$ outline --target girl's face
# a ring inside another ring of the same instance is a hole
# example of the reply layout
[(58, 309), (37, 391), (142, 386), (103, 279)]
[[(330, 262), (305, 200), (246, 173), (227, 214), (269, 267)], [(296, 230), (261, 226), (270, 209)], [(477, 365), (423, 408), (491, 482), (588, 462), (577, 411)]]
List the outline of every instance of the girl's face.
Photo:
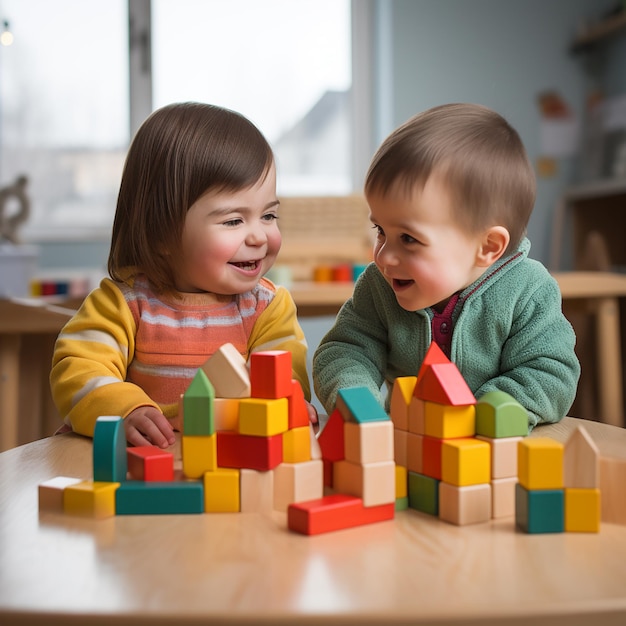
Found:
[(378, 232), (374, 250), (375, 263), (393, 290), (399, 305), (406, 310), (412, 311), (443, 304), (455, 293), (463, 289), (479, 278), (486, 268), (478, 262), (478, 254), (481, 249), (482, 235), (471, 234), (462, 229), (455, 220), (450, 197), (444, 184), (434, 174), (426, 182), (422, 191), (418, 188), (409, 194), (396, 183), (384, 196), (373, 194), (367, 197), (370, 208), (370, 218)]
[(182, 239), (182, 258), (178, 260), (176, 287), (180, 292), (209, 292), (221, 295), (231, 295), (243, 293), (254, 288), (260, 279), (273, 265), (281, 245), (281, 235), (277, 225), (278, 202), (276, 194), (276, 173), (273, 165), (265, 179), (244, 190), (233, 192), (209, 192), (196, 201), (187, 212)]

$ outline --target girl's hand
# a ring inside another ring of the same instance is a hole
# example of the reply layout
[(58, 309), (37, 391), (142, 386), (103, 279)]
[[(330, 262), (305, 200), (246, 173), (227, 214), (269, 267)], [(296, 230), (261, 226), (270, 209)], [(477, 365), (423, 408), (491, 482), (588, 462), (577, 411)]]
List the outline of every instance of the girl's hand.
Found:
[(314, 425), (314, 426), (319, 424), (318, 415), (316, 408), (310, 403), (306, 402), (307, 407), (307, 411), (309, 416), (310, 423)]
[(149, 406), (142, 406), (131, 412), (124, 420), (124, 425), (126, 437), (129, 444), (136, 446), (154, 445), (161, 448), (165, 448), (175, 443), (174, 429), (165, 416), (156, 408)]

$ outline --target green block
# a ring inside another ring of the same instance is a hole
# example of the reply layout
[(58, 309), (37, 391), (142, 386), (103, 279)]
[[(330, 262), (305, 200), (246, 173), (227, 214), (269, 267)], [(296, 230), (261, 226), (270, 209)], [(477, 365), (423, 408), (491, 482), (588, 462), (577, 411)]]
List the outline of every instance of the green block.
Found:
[(480, 397), (475, 405), (476, 415), (476, 434), (491, 438), (502, 438), (528, 435), (528, 413), (524, 407), (508, 393), (501, 391), (491, 391)]
[(93, 480), (97, 482), (122, 482), (126, 480), (127, 474), (127, 447), (123, 419), (118, 416), (102, 416), (97, 419), (94, 431), (93, 444)]
[(405, 510), (409, 508), (409, 500), (408, 496), (404, 496), (406, 497), (396, 498), (395, 503), (395, 511), (401, 511)]
[(428, 476), (408, 471), (408, 489), (409, 507), (427, 514), (438, 516), (439, 508), (439, 480)]
[(215, 431), (214, 420), (214, 407), (215, 389), (202, 369), (198, 369), (196, 374), (183, 396), (183, 435), (208, 436), (213, 435)]
[(148, 482), (141, 481), (128, 481), (120, 485), (116, 492), (116, 515), (176, 514), (183, 514), (204, 513), (204, 496), (203, 485), (201, 481)]
[(358, 423), (362, 423), (378, 421), (384, 421), (390, 419), (386, 412), (368, 388), (364, 387), (352, 387), (339, 390), (336, 404), (338, 408), (345, 420), (353, 420)]
[(516, 487), (515, 500), (515, 509), (516, 525), (527, 533), (535, 534), (544, 533), (559, 533), (564, 532), (564, 519), (565, 501), (563, 489), (549, 490), (527, 490), (518, 483)]

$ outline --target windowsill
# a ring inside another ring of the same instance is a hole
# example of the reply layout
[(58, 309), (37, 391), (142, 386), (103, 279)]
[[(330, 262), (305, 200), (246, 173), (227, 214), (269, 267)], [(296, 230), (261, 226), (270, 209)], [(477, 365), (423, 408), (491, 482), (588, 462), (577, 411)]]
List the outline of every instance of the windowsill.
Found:
[(74, 227), (70, 228), (48, 228), (50, 229), (35, 228), (25, 229), (18, 234), (21, 241), (26, 244), (76, 242), (106, 242), (110, 241), (111, 235), (111, 227), (103, 228), (83, 227), (85, 228)]

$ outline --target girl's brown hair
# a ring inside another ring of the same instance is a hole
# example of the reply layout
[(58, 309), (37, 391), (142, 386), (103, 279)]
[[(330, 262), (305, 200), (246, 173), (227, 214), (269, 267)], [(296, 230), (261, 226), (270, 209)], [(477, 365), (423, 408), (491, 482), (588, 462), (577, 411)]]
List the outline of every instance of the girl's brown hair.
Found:
[(108, 263), (109, 274), (115, 280), (123, 280), (133, 273), (145, 274), (155, 290), (161, 293), (175, 292), (174, 270), (180, 251), (183, 228), (187, 212), (192, 205), (208, 191), (238, 191), (250, 187), (267, 175), (274, 162), (272, 149), (262, 134), (249, 120), (234, 111), (202, 103), (187, 102), (168, 105), (152, 113), (137, 131), (127, 154), (121, 181), (112, 233), (112, 240)]
[(417, 188), (422, 188), (431, 174), (436, 173), (449, 188), (456, 218), (463, 227), (474, 233), (494, 225), (504, 226), (510, 233), (510, 242), (506, 254), (516, 249), (524, 235), (535, 202), (536, 182), (534, 172), (518, 133), (497, 113), (482, 106), (471, 104), (448, 104), (430, 109), (410, 119), (387, 137), (374, 156), (366, 177), (365, 188), (366, 195), (377, 193), (384, 195), (398, 182), (409, 195)]

